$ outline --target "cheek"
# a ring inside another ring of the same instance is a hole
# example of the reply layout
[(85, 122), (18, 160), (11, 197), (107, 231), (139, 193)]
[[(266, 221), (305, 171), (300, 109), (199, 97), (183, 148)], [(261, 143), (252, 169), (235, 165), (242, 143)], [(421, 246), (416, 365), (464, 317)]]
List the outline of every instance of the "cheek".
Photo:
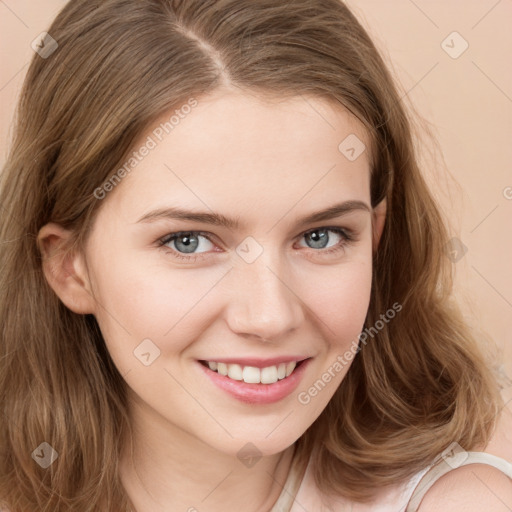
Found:
[(372, 280), (372, 268), (371, 259), (352, 261), (349, 265), (339, 267), (335, 270), (332, 268), (325, 272), (323, 279), (321, 272), (317, 278), (317, 288), (308, 287), (308, 291), (304, 291), (304, 295), (309, 297), (307, 304), (312, 309), (319, 320), (317, 324), (323, 329), (324, 338), (330, 342), (331, 347), (341, 349), (350, 344), (353, 339), (357, 338), (363, 327), (369, 306)]
[(331, 399), (347, 373), (354, 359), (359, 343), (359, 336), (363, 328), (368, 309), (370, 299), (372, 270), (371, 259), (339, 268), (336, 279), (331, 279), (330, 284), (324, 285), (322, 293), (318, 293), (312, 298), (311, 307), (317, 317), (316, 326), (321, 329), (322, 349), (310, 378), (305, 380), (303, 384), (297, 391), (296, 400), (303, 408), (304, 414), (314, 418), (318, 417)]
[(110, 353), (120, 368), (127, 370), (134, 365), (134, 351), (145, 340), (150, 339), (162, 354), (172, 355), (185, 349), (207, 323), (207, 315), (212, 313), (215, 303), (211, 297), (204, 301), (206, 295), (225, 274), (225, 269), (178, 269), (160, 264), (143, 265), (141, 259), (133, 260), (118, 258), (115, 267), (97, 266), (94, 279), (97, 301), (101, 305), (98, 309), (97, 320)]

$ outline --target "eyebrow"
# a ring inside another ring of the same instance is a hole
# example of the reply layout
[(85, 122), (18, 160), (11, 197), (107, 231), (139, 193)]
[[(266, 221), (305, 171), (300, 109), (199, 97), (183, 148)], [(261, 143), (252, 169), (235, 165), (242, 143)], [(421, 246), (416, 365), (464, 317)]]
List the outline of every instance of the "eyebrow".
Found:
[[(169, 207), (167, 208), (160, 208), (149, 212), (142, 216), (136, 223), (149, 223), (164, 219), (171, 219), (193, 221), (218, 226), (222, 226), (236, 231), (242, 227), (238, 218), (231, 218), (219, 213), (187, 210), (179, 207)], [(299, 219), (297, 223), (300, 226), (317, 222), (324, 221), (343, 216), (355, 211), (366, 211), (371, 213), (371, 208), (367, 203), (357, 200), (350, 200), (336, 204), (317, 212), (315, 212)]]

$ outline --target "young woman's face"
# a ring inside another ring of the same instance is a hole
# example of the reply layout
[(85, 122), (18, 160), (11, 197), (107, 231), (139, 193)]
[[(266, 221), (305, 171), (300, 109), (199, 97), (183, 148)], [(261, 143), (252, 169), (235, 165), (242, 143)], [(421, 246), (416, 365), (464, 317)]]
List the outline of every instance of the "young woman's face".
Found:
[[(320, 99), (303, 98), (271, 103), (230, 91), (198, 100), (196, 107), (183, 109), (167, 134), (160, 124), (168, 122), (175, 111), (167, 113), (136, 143), (137, 164), (105, 198), (85, 250), (90, 288), (95, 297), (94, 312), (113, 360), (129, 386), (134, 415), (155, 429), (178, 429), (214, 448), (235, 455), (249, 441), (264, 455), (283, 451), (303, 434), (325, 407), (351, 365), (346, 351), (354, 350), (369, 306), (372, 266), (372, 222), (369, 175), (368, 142), (362, 126), (340, 106), (334, 108)], [(230, 372), (226, 377), (206, 367), (204, 361), (217, 363), (217, 369)], [(290, 362), (304, 360), (287, 378)], [(261, 378), (267, 383), (253, 383)]]

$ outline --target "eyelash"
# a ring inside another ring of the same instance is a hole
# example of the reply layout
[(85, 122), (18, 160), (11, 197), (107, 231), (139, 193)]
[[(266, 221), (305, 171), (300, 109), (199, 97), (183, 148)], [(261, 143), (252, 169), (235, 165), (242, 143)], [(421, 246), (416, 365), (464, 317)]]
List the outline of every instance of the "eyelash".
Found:
[[(181, 260), (185, 260), (191, 263), (207, 258), (210, 253), (209, 252), (193, 254), (189, 256), (185, 256), (177, 251), (166, 246), (169, 243), (183, 235), (188, 234), (200, 235), (206, 238), (212, 243), (215, 243), (209, 238), (209, 233), (202, 231), (180, 231), (178, 232), (170, 233), (164, 237), (158, 240), (158, 247), (164, 250), (166, 254), (170, 254), (174, 257)], [(308, 234), (317, 231), (331, 231), (339, 234), (343, 239), (335, 246), (325, 250), (319, 249), (318, 250), (312, 249), (315, 252), (321, 253), (323, 255), (328, 255), (336, 253), (357, 240), (349, 230), (330, 226), (323, 226), (321, 227), (315, 228), (302, 233), (299, 237), (303, 237)]]

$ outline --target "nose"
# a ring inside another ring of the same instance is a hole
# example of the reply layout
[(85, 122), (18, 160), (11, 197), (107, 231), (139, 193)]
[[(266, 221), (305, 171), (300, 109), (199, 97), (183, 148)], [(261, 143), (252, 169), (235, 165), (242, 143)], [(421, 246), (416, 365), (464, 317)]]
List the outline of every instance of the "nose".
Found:
[(276, 252), (267, 248), (253, 263), (247, 263), (240, 259), (231, 272), (230, 282), (225, 285), (231, 290), (227, 312), (227, 321), (232, 331), (240, 336), (249, 337), (255, 337), (269, 341), (278, 341), (299, 327), (304, 320), (303, 307), (303, 302), (294, 288), (294, 278), (283, 258)]

